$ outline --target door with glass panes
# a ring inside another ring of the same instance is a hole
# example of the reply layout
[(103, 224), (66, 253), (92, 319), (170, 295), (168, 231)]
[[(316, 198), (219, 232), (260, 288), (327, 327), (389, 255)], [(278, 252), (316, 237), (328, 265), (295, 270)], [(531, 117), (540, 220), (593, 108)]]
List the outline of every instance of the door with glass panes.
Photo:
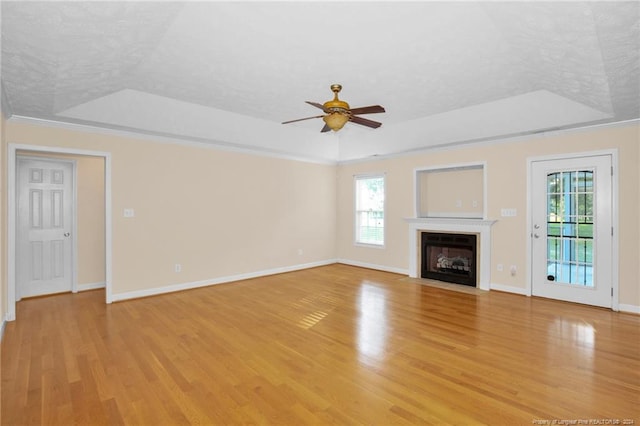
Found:
[(532, 295), (604, 307), (612, 307), (612, 200), (611, 155), (602, 155), (577, 158), (532, 162), (532, 213)]

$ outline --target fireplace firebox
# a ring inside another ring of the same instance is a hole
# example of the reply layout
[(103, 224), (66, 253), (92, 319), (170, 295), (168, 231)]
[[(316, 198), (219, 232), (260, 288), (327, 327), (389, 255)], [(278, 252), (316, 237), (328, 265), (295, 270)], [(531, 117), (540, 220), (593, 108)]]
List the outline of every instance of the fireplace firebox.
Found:
[(421, 232), (421, 256), (422, 260), (421, 271), (421, 277), (476, 287), (476, 234), (458, 234)]

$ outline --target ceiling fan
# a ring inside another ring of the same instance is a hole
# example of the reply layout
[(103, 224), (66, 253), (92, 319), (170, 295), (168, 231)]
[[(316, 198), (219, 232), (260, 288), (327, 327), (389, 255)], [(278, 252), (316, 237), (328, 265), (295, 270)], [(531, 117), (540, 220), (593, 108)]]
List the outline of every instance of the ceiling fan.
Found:
[(287, 121), (281, 124), (286, 124), (306, 120), (317, 118), (323, 118), (325, 125), (320, 132), (336, 131), (340, 130), (348, 121), (372, 128), (376, 128), (380, 127), (382, 123), (357, 116), (360, 114), (382, 113), (386, 111), (382, 106), (377, 105), (355, 108), (350, 108), (348, 103), (338, 99), (338, 94), (343, 87), (339, 84), (334, 84), (330, 86), (334, 94), (334, 99), (326, 102), (323, 104), (307, 101), (305, 102), (324, 111), (324, 114), (305, 118)]

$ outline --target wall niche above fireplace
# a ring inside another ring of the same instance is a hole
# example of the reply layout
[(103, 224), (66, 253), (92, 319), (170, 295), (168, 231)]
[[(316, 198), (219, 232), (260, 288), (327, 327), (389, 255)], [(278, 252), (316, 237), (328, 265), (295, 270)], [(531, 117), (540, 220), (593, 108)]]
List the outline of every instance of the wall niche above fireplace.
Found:
[(415, 170), (415, 184), (416, 192), (415, 201), (416, 217), (427, 218), (463, 218), (482, 219), (486, 217), (485, 163), (473, 163), (422, 168)]

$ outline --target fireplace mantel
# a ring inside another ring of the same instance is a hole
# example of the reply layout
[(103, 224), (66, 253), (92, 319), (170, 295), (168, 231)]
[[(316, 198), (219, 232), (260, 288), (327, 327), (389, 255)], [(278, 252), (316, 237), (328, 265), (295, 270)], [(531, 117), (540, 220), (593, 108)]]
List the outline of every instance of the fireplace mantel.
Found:
[(409, 269), (410, 277), (416, 278), (420, 277), (420, 268), (419, 253), (420, 247), (418, 234), (423, 231), (435, 231), (455, 233), (471, 233), (479, 236), (478, 249), (478, 264), (479, 270), (477, 271), (478, 283), (478, 288), (485, 290), (490, 290), (491, 250), (491, 226), (497, 221), (493, 220), (466, 218), (407, 218), (403, 219), (409, 224)]

